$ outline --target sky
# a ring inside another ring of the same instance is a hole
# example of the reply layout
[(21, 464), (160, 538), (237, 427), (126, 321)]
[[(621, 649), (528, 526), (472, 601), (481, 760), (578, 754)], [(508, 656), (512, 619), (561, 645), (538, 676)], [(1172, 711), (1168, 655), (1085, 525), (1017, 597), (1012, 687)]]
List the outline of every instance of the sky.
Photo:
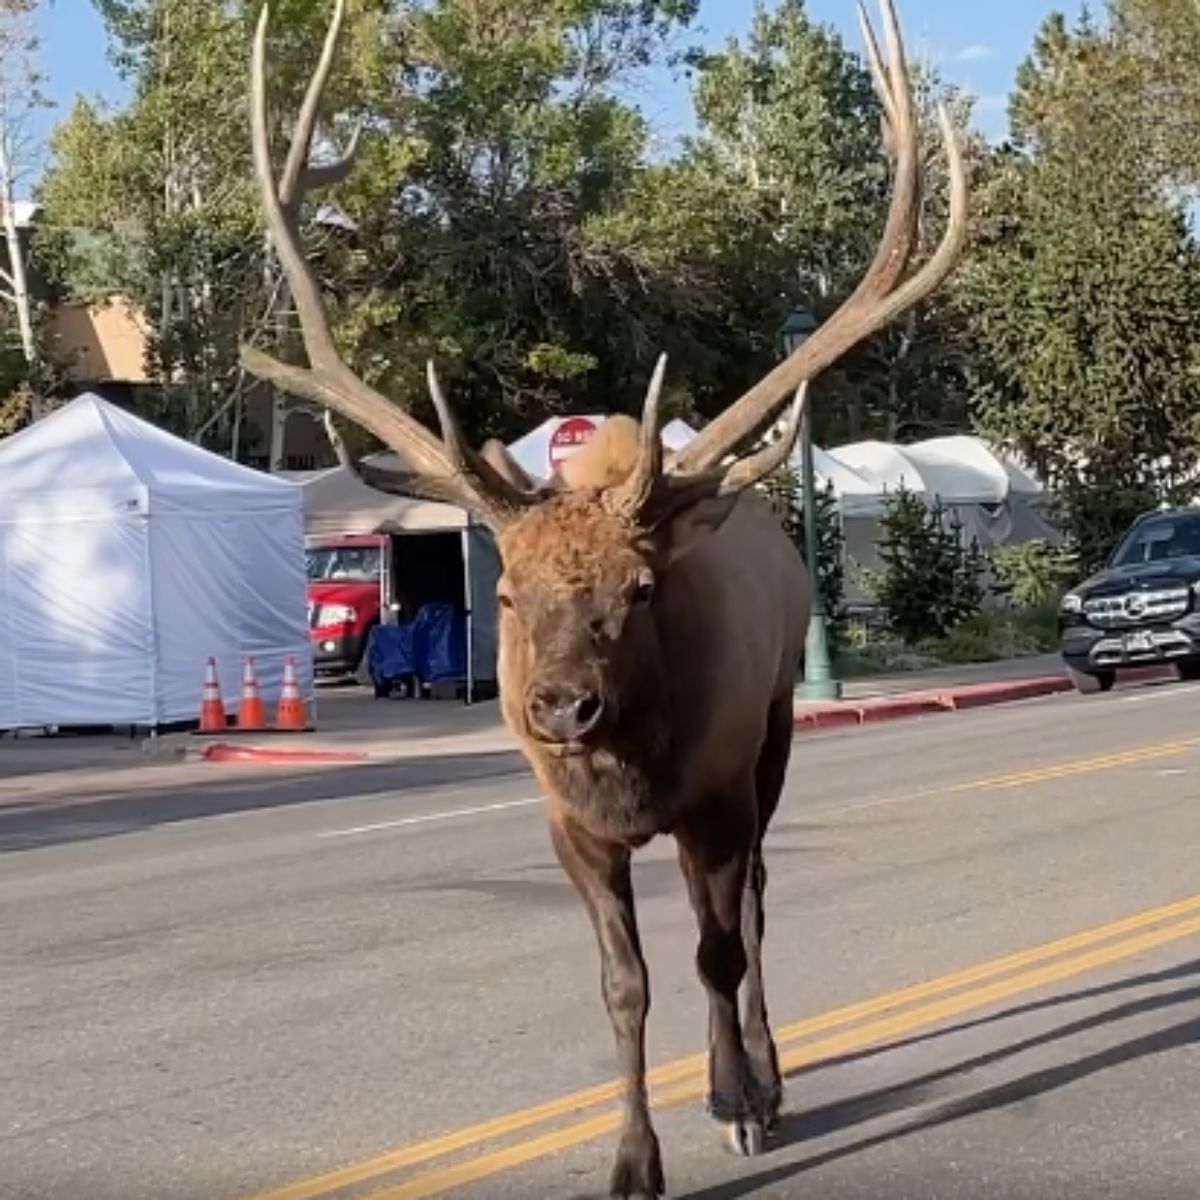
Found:
[[(977, 96), (976, 121), (985, 134), (995, 139), (1006, 128), (1005, 101), (1018, 64), (1028, 53), (1038, 26), (1053, 7), (1065, 8), (1072, 16), (1079, 5), (1074, 0), (945, 0), (899, 0), (897, 5), (910, 57), (928, 57), (940, 66), (945, 76)], [(98, 95), (119, 104), (126, 91), (107, 60), (104, 29), (89, 0), (45, 0), (39, 17), (43, 62), (49, 93), (58, 106), (43, 119), (43, 135), (68, 112), (77, 94)], [(661, 72), (641, 84), (636, 97), (663, 137), (671, 138), (690, 129), (690, 106), (686, 80)], [(687, 40), (715, 47), (748, 29), (755, 0), (702, 0), (700, 18)], [(852, 0), (808, 0), (808, 11), (815, 20), (837, 26), (852, 49), (862, 49)], [(867, 1), (874, 17), (874, 0)]]

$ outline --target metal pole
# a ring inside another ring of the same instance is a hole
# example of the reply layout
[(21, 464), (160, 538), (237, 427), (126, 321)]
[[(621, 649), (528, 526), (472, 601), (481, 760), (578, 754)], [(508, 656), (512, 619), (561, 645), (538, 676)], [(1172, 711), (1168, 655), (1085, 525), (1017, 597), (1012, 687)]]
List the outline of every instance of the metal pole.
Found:
[(806, 405), (800, 430), (802, 491), (804, 523), (805, 559), (812, 579), (812, 599), (810, 619), (805, 648), (803, 693), (809, 699), (840, 699), (842, 685), (834, 678), (828, 645), (824, 599), (819, 582), (819, 545), (818, 541), (812, 439), (811, 411)]
[(465, 704), (470, 707), (474, 701), (474, 688), (475, 682), (473, 657), (474, 653), (474, 619), (472, 565), (470, 546), (472, 519), (468, 513), (466, 526), (462, 532), (461, 538), (464, 578), (465, 638), (466, 677), (465, 696)]

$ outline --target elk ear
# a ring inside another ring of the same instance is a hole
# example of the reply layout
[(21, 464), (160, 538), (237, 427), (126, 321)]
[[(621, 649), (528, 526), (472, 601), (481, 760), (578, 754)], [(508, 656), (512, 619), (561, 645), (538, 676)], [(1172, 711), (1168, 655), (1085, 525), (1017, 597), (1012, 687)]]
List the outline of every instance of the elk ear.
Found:
[(721, 496), (706, 497), (685, 505), (670, 513), (649, 532), (648, 538), (652, 545), (652, 553), (660, 568), (667, 566), (691, 551), (702, 538), (716, 532), (732, 512), (740, 497), (739, 492)]

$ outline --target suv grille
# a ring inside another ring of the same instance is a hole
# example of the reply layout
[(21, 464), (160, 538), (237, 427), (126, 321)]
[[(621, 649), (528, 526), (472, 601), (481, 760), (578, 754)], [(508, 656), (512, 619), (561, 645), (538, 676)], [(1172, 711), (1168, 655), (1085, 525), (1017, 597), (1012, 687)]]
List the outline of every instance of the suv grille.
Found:
[(1173, 620), (1187, 612), (1189, 604), (1189, 588), (1176, 588), (1154, 591), (1139, 591), (1116, 596), (1091, 599), (1084, 603), (1084, 611), (1089, 621), (1100, 626), (1108, 626), (1165, 621)]

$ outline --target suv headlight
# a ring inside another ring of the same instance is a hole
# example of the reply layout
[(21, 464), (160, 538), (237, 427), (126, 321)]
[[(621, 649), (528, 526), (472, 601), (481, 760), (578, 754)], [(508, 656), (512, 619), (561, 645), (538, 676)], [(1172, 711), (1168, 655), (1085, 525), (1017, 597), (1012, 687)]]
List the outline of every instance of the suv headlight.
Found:
[(352, 624), (356, 618), (356, 612), (353, 607), (346, 605), (325, 605), (320, 608), (316, 623), (317, 627), (345, 624)]
[(1062, 599), (1060, 606), (1060, 612), (1064, 614), (1077, 614), (1082, 612), (1083, 608), (1083, 602), (1081, 597), (1077, 593), (1069, 592)]

